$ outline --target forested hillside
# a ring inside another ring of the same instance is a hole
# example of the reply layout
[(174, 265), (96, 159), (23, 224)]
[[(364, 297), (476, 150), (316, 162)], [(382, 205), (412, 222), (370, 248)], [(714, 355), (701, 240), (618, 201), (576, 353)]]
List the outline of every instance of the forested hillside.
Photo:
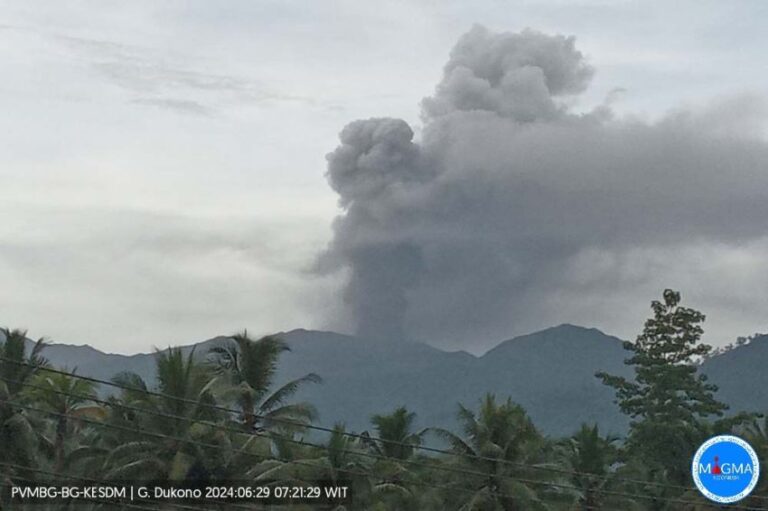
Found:
[[(313, 403), (318, 411), (318, 422), (328, 426), (339, 420), (356, 429), (366, 428), (369, 414), (403, 405), (419, 412), (416, 425), (456, 426), (456, 403), (477, 401), (486, 391), (510, 398), (527, 409), (537, 426), (545, 433), (556, 435), (570, 434), (581, 422), (598, 423), (603, 430), (622, 434), (629, 423), (612, 401), (612, 393), (593, 376), (598, 371), (627, 375), (631, 371), (623, 362), (627, 356), (619, 340), (597, 330), (570, 325), (562, 325), (505, 341), (479, 358), (465, 352), (447, 352), (419, 343), (386, 344), (331, 332), (296, 330), (277, 334), (292, 349), (282, 356), (276, 377), (278, 384), (312, 371), (322, 376), (324, 384), (299, 389), (298, 396)], [(720, 388), (719, 397), (735, 410), (768, 409), (768, 337), (758, 337), (748, 344), (710, 358), (701, 368)], [(46, 348), (46, 357), (59, 367), (77, 368), (79, 374), (107, 379), (122, 371), (134, 372), (151, 382), (155, 377), (155, 354), (120, 355), (103, 353), (90, 347), (54, 344)], [(194, 347), (197, 358), (205, 358), (209, 348), (225, 341), (223, 337), (180, 348), (187, 355)], [(344, 400), (335, 399), (340, 393), (346, 396)]]
[[(481, 357), (444, 352), (422, 344), (374, 342), (332, 333), (299, 330), (258, 339), (242, 334), (210, 340), (193, 347), (173, 348), (131, 357), (103, 354), (89, 347), (49, 346), (42, 340), (31, 342), (23, 330), (4, 330), (0, 342), (0, 465), (4, 483), (0, 496), (8, 506), (9, 488), (22, 481), (144, 481), (205, 484), (227, 481), (304, 485), (319, 481), (351, 484), (355, 498), (332, 503), (335, 509), (358, 509), (641, 510), (714, 509), (690, 485), (689, 463), (696, 446), (714, 434), (732, 432), (749, 440), (764, 460), (768, 450), (768, 433), (762, 389), (753, 384), (746, 398), (737, 391), (760, 366), (766, 351), (765, 337), (755, 337), (711, 358), (710, 347), (700, 342), (702, 315), (679, 305), (679, 294), (667, 290), (635, 342), (622, 342), (596, 330), (564, 325), (504, 342)], [(766, 509), (768, 489), (764, 480), (742, 509)], [(190, 507), (203, 509), (244, 507), (200, 501)], [(724, 383), (722, 393), (702, 375), (703, 371)], [(729, 413), (722, 397), (738, 398)], [(313, 509), (304, 502), (279, 508)]]

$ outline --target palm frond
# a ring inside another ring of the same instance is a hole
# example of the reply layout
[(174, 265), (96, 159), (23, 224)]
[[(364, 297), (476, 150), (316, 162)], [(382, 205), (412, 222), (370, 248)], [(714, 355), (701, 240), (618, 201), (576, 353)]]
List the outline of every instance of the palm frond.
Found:
[(318, 384), (323, 382), (322, 380), (317, 374), (311, 373), (299, 378), (291, 381), (283, 385), (262, 402), (259, 408), (262, 413), (270, 411), (275, 407), (280, 405), (295, 394), (303, 384), (312, 383)]
[(435, 435), (448, 443), (454, 452), (460, 455), (476, 456), (477, 455), (474, 449), (460, 437), (454, 433), (443, 428), (432, 427), (425, 430)]

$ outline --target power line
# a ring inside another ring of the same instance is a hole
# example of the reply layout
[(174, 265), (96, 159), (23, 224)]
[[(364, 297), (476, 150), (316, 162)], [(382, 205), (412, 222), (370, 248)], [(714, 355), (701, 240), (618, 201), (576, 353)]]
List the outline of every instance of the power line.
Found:
[[(174, 420), (180, 420), (191, 423), (198, 423), (207, 425), (226, 431), (241, 435), (261, 437), (271, 439), (269, 435), (257, 432), (247, 432), (224, 425), (198, 419), (165, 413), (124, 404), (112, 402), (82, 394), (70, 393), (5, 378), (5, 380), (27, 387), (43, 390), (66, 396), (71, 396), (85, 399), (108, 406), (138, 412)], [(339, 448), (338, 452), (385, 461), (392, 461), (411, 466), (427, 468), (444, 472), (486, 478), (494, 476), (494, 474), (474, 470), (422, 462), (416, 460), (398, 459), (367, 452)], [(581, 488), (549, 481), (524, 479), (518, 476), (504, 475), (499, 477), (529, 484), (536, 484), (571, 490), (580, 490)], [(279, 437), (281, 441), (303, 446), (328, 450), (326, 446), (286, 437)], [(558, 470), (570, 474), (584, 475), (593, 478), (600, 478), (596, 474)], [(692, 491), (692, 488), (662, 485), (664, 483), (651, 483), (665, 487), (682, 488), (687, 491)], [(538, 468), (534, 466), (520, 463), (515, 465), (527, 468)], [(376, 439), (372, 437), (367, 438), (372, 441)], [(618, 477), (614, 477), (615, 480), (623, 480)], [(344, 434), (341, 430), (336, 434)], [(603, 494), (609, 490), (601, 490)], [(764, 499), (756, 496), (752, 498)], [(400, 444), (407, 446), (411, 444)]]
[[(92, 420), (82, 417), (34, 407), (17, 402), (7, 401), (6, 404), (20, 408), (24, 410), (47, 414), (54, 416), (69, 418), (89, 424), (129, 432), (143, 434), (166, 440), (172, 440), (200, 447), (219, 449), (219, 445), (199, 441), (195, 441), (175, 436), (163, 434), (145, 430), (138, 430), (122, 426)], [(280, 461), (285, 463), (316, 468), (316, 466), (299, 460), (288, 460), (276, 457), (269, 457), (250, 452), (242, 451), (243, 455), (259, 458), (263, 461)], [(565, 489), (579, 490), (578, 487), (538, 481), (516, 478), (509, 476), (501, 476), (508, 479), (531, 484), (544, 484)], [(460, 488), (416, 482), (411, 484), (439, 489), (475, 493), (473, 491)], [(366, 477), (373, 477), (377, 475), (370, 472), (362, 472), (339, 468), (339, 472)], [(312, 444), (306, 444), (316, 448), (328, 450), (327, 446)], [(478, 472), (474, 475), (489, 477), (493, 474)], [(510, 495), (498, 494), (510, 498), (514, 497)], [(247, 436), (254, 436), (247, 433), (243, 433)]]
[[(7, 402), (7, 404), (31, 411), (49, 414), (55, 416), (71, 418), (75, 420), (99, 426), (137, 433), (134, 429), (91, 420), (85, 418), (37, 408), (19, 403)], [(666, 497), (660, 497), (608, 490), (599, 490), (600, 494), (620, 497), (686, 504), (696, 504), (695, 501)], [(539, 484), (555, 488), (569, 490), (581, 490), (581, 488), (552, 482), (532, 480), (511, 476), (495, 476), (497, 477), (527, 484)], [(147, 431), (137, 432), (163, 439), (174, 440), (192, 445), (213, 448), (219, 448), (220, 446), (163, 434)], [(474, 490), (443, 485), (431, 484), (418, 481), (408, 481), (413, 485), (463, 493), (476, 494)], [(299, 460), (287, 460), (275, 457), (264, 457), (253, 453), (243, 452), (247, 455), (262, 458), (262, 460), (273, 460), (296, 465), (317, 468), (313, 465)], [(339, 468), (338, 472), (370, 478), (378, 475), (368, 472), (362, 472)], [(450, 470), (467, 475), (476, 475), (484, 477), (494, 477), (494, 475), (482, 472)], [(500, 492), (494, 492), (498, 497), (513, 499), (516, 497)], [(760, 508), (737, 506), (731, 506), (731, 509), (755, 510)], [(313, 447), (328, 450), (327, 446), (308, 444)], [(438, 468), (432, 465), (426, 465), (432, 468)]]
[[(462, 458), (502, 464), (515, 467), (571, 475), (593, 477), (596, 475), (590, 473), (545, 466), (533, 465), (469, 453), (461, 453), (418, 444), (410, 444), (394, 440), (385, 439), (308, 424), (288, 419), (276, 418), (267, 418), (271, 421), (323, 432), (331, 434), (338, 434), (366, 441), (373, 441), (439, 454)], [(114, 382), (63, 371), (49, 367), (39, 366), (6, 358), (0, 356), (1, 360), (32, 367), (49, 372), (63, 375), (128, 391), (136, 392), (192, 405), (216, 410), (230, 414), (240, 414), (241, 411), (215, 404), (202, 402), (137, 387), (122, 385)], [(613, 479), (625, 482), (654, 487), (675, 489), (687, 491), (696, 490), (693, 487), (635, 479), (617, 476)], [(768, 500), (768, 497), (754, 496), (758, 500)], [(267, 417), (256, 415), (259, 420)], [(169, 417), (177, 419), (185, 419), (182, 417)], [(125, 408), (127, 405), (119, 405)]]
[[(535, 484), (570, 490), (581, 490), (581, 488), (550, 481), (525, 479), (518, 476), (506, 475), (498, 476), (490, 473), (474, 470), (423, 462), (416, 460), (398, 459), (363, 451), (344, 449), (339, 449), (338, 452), (385, 461), (394, 462), (407, 465), (431, 469), (454, 474), (475, 476), (483, 478), (498, 477), (528, 484)], [(9, 379), (4, 379), (26, 387), (49, 391), (57, 394), (82, 398), (109, 406), (170, 419), (208, 425), (218, 429), (246, 436), (255, 436), (272, 439), (268, 434), (253, 432), (249, 433), (235, 428), (202, 420), (159, 412), (123, 404), (119, 404), (81, 394), (70, 393)], [(281, 436), (279, 440), (297, 445), (328, 450), (327, 446)], [(279, 460), (288, 463), (292, 463), (296, 460)], [(365, 473), (369, 477), (377, 474)], [(80, 417), (72, 416), (77, 420), (82, 420)], [(520, 465), (530, 468), (532, 465)], [(101, 425), (108, 426), (103, 423), (97, 423)], [(51, 413), (49, 410), (42, 413)], [(338, 430), (338, 434), (344, 433)]]
[[(4, 462), (0, 462), (0, 466), (5, 466), (10, 468), (58, 477), (74, 481), (86, 482), (105, 486), (119, 484), (122, 480), (111, 480), (73, 476), (57, 472), (39, 469), (17, 464)], [(139, 497), (138, 500), (148, 503), (156, 503), (162, 505), (164, 508), (168, 506), (176, 508), (197, 511), (211, 508), (204, 508), (156, 499)], [(213, 504), (222, 509), (230, 508), (243, 509), (251, 511), (255, 508), (253, 505), (249, 506), (245, 504), (234, 502), (205, 499), (200, 499), (201, 503)], [(39, 485), (40, 481), (34, 480), (15, 475), (10, 478), (21, 480)], [(92, 498), (82, 497), (78, 500), (87, 500), (99, 503), (106, 499), (99, 500)], [(252, 504), (258, 504), (262, 506), (271, 506), (272, 504), (261, 502), (255, 502)], [(156, 511), (159, 508), (138, 507), (139, 509)], [(125, 505), (131, 507), (137, 507), (137, 504), (125, 503), (121, 502), (121, 505)]]
[[(228, 426), (194, 418), (165, 413), (101, 399), (82, 394), (71, 393), (6, 378), (2, 378), (6, 381), (18, 384), (24, 387), (48, 391), (56, 394), (84, 399), (111, 407), (134, 411), (173, 420), (179, 420), (191, 423), (203, 424), (214, 427), (219, 430), (227, 431), (244, 436), (255, 436), (272, 440), (274, 437), (262, 432), (249, 432)], [(398, 459), (368, 452), (345, 449), (339, 449), (338, 452), (385, 461), (394, 461), (414, 466), (424, 467), (454, 473), (484, 477), (488, 477), (494, 475), (489, 473), (421, 462), (414, 460)], [(278, 436), (280, 441), (313, 448), (328, 449), (326, 446), (283, 436)], [(515, 479), (524, 482), (534, 483), (534, 481), (528, 481), (524, 479)], [(551, 484), (545, 481), (541, 481), (537, 484)], [(341, 430), (336, 434), (344, 434)], [(75, 420), (81, 420), (78, 416)], [(568, 486), (567, 488), (577, 488)]]
[[(135, 432), (133, 429), (91, 420), (71, 415), (37, 408), (9, 401), (8, 404), (24, 409), (61, 417), (68, 417), (83, 422), (99, 426)], [(694, 504), (697, 502), (682, 499), (652, 496), (607, 490), (601, 490), (600, 494), (621, 497), (685, 504)], [(542, 484), (549, 487), (570, 490), (582, 490), (578, 487), (543, 481), (538, 481), (509, 476), (497, 476), (503, 479), (529, 484)], [(408, 481), (413, 485), (474, 495), (476, 491), (470, 489), (417, 481)], [(159, 438), (178, 441), (193, 445), (212, 448), (220, 448), (216, 445), (148, 431), (139, 431), (142, 433)], [(244, 452), (244, 454), (268, 460), (280, 461), (285, 463), (316, 468), (316, 466), (299, 460), (287, 460), (275, 457), (263, 457), (253, 453)], [(338, 467), (337, 472), (369, 478), (374, 477), (378, 474), (352, 470)], [(501, 498), (516, 499), (513, 495), (498, 491), (493, 494)], [(740, 506), (732, 506), (731, 509), (755, 510), (754, 509)], [(326, 446), (312, 445), (315, 447), (328, 450)], [(493, 474), (477, 473), (490, 478)]]
[[(71, 393), (5, 378), (5, 380), (25, 387), (48, 391), (61, 395), (76, 397), (109, 406), (152, 415), (173, 420), (180, 420), (192, 423), (206, 424), (232, 433), (270, 438), (270, 436), (257, 432), (248, 432), (227, 426), (193, 418), (170, 414), (142, 408), (92, 397), (88, 395)], [(488, 477), (493, 474), (469, 469), (465, 469), (404, 459), (396, 459), (396, 462), (413, 466), (426, 467), (446, 472), (483, 477)], [(386, 461), (391, 461), (395, 459), (374, 453), (341, 449), (340, 452)], [(322, 449), (328, 447), (287, 437), (280, 437), (280, 441), (284, 441), (293, 444)], [(530, 481), (521, 478), (520, 482), (527, 482), (531, 484), (551, 484), (546, 481)], [(526, 468), (537, 468), (536, 466), (519, 463), (514, 466)], [(595, 478), (596, 474), (579, 473), (578, 474)], [(368, 441), (376, 441), (376, 437), (362, 437)], [(565, 486), (569, 489), (578, 489), (578, 487)], [(344, 431), (336, 431), (336, 434), (344, 434)], [(403, 443), (399, 445), (411, 446)], [(562, 470), (570, 475), (569, 471)], [(495, 461), (505, 461), (500, 459)]]

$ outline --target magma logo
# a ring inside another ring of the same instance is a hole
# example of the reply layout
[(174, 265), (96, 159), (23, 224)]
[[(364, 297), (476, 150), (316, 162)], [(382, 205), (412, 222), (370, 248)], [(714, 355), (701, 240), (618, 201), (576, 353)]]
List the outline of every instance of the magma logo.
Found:
[(712, 501), (720, 503), (732, 503), (743, 499), (749, 495), (755, 487), (759, 478), (759, 461), (753, 448), (745, 441), (738, 437), (729, 435), (721, 435), (712, 438), (702, 444), (695, 454), (692, 464), (692, 473), (695, 484), (701, 493)]

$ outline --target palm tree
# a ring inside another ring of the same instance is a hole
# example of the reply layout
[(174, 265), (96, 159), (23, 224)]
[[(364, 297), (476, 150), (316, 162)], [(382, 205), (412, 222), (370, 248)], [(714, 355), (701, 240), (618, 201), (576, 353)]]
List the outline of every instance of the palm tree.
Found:
[(405, 460), (413, 456), (415, 447), (421, 445), (424, 432), (414, 433), (412, 429), (416, 416), (415, 412), (410, 412), (402, 406), (396, 409), (390, 414), (377, 414), (372, 416), (371, 420), (375, 428), (377, 439), (368, 441), (371, 448), (379, 455), (398, 460)]
[(281, 354), (291, 350), (285, 342), (275, 336), (267, 336), (257, 340), (251, 340), (245, 332), (234, 336), (225, 344), (211, 348), (209, 352), (217, 372), (225, 378), (228, 385), (225, 393), (234, 400), (241, 413), (240, 421), (246, 432), (277, 429), (283, 432), (299, 431), (313, 420), (316, 414), (314, 408), (307, 403), (285, 404), (303, 385), (307, 383), (321, 383), (321, 378), (313, 373), (288, 382), (271, 393), (271, 388), (274, 382), (278, 359)]
[(526, 470), (527, 465), (539, 465), (544, 442), (523, 408), (507, 399), (505, 403), (497, 404), (494, 394), (487, 394), (482, 400), (477, 414), (460, 404), (458, 418), (462, 427), (463, 437), (442, 428), (429, 429), (450, 444), (451, 448), (457, 459), (456, 465), (484, 475), (462, 475), (459, 485), (465, 488), (470, 487), (474, 493), (461, 508), (468, 510), (500, 510), (509, 511), (547, 509), (530, 484), (515, 479), (523, 478), (531, 480), (541, 476), (534, 470)]
[[(383, 509), (394, 509), (409, 510), (424, 509), (426, 491), (415, 484), (422, 475), (413, 469), (418, 465), (424, 466), (429, 463), (425, 456), (416, 461), (416, 447), (421, 445), (424, 431), (414, 432), (412, 428), (417, 415), (401, 406), (389, 414), (376, 414), (371, 417), (375, 432), (375, 438), (371, 438), (368, 432), (362, 432), (362, 444), (370, 450), (378, 459), (373, 466), (376, 476), (372, 490), (374, 496)], [(414, 463), (409, 463), (412, 459)]]
[(42, 337), (34, 343), (31, 350), (27, 355), (28, 340), (26, 331), (15, 329), (0, 328), (0, 340), (4, 340), (0, 347), (0, 377), (2, 377), (3, 392), (11, 399), (19, 394), (31, 377), (42, 367), (46, 367), (50, 364), (41, 354), (48, 344)]
[[(750, 424), (743, 428), (743, 436), (755, 450), (759, 460), (768, 460), (768, 417), (763, 417), (762, 420), (755, 418)], [(759, 505), (766, 505), (765, 501), (759, 501), (758, 497), (764, 499), (768, 498), (768, 477), (762, 476), (761, 481), (758, 486), (753, 492), (751, 500), (746, 501), (750, 504)]]
[[(110, 451), (102, 468), (110, 478), (173, 479), (204, 478), (222, 464), (221, 457), (227, 456), (230, 450), (229, 437), (215, 425), (223, 416), (215, 407), (215, 402), (211, 389), (216, 380), (206, 366), (195, 361), (193, 349), (186, 357), (178, 347), (156, 352), (157, 383), (153, 391), (138, 374), (126, 372), (118, 375), (112, 380), (123, 388), (119, 396), (110, 400), (108, 423), (123, 428), (116, 431), (105, 432), (104, 440)], [(149, 413), (136, 413), (135, 408), (147, 409)], [(136, 434), (125, 433), (125, 428), (136, 429)], [(199, 444), (216, 445), (217, 449)]]
[[(36, 456), (37, 438), (34, 425), (30, 421), (29, 416), (12, 403), (24, 401), (23, 391), (42, 366), (47, 368), (48, 362), (41, 354), (47, 345), (43, 338), (39, 339), (28, 351), (29, 342), (25, 331), (0, 328), (0, 400), (0, 452), (5, 460), (23, 466), (31, 466)], [(3, 468), (2, 471), (7, 473), (14, 472)]]
[[(195, 359), (195, 350), (193, 349), (185, 356), (180, 348), (170, 348), (165, 351), (157, 353), (156, 362), (157, 385), (154, 391), (162, 397), (152, 396), (155, 406), (161, 411), (180, 418), (173, 420), (161, 419), (157, 422), (163, 426), (168, 434), (182, 433), (188, 428), (190, 421), (185, 419), (214, 420), (219, 414), (211, 405), (216, 404), (211, 390), (216, 380), (205, 365), (198, 363)], [(124, 373), (122, 378), (131, 377)], [(147, 384), (142, 384), (145, 389)]]
[(93, 401), (96, 396), (95, 384), (89, 381), (78, 378), (74, 369), (70, 374), (39, 372), (32, 380), (32, 386), (24, 392), (39, 408), (52, 413), (53, 421), (55, 425), (53, 439), (48, 439), (43, 434), (43, 439), (52, 449), (54, 456), (54, 471), (59, 472), (64, 469), (65, 453), (65, 443), (72, 432), (72, 428), (78, 426), (69, 419), (82, 417), (90, 420), (104, 417), (104, 409), (96, 405)]
[[(335, 424), (325, 445), (307, 446), (293, 449), (292, 459), (268, 459), (255, 465), (246, 474), (258, 481), (288, 481), (302, 483), (310, 483), (324, 481), (334, 484), (351, 484), (355, 492), (355, 504), (361, 509), (370, 509), (369, 502), (373, 494), (381, 489), (383, 485), (376, 485), (372, 479), (373, 473), (373, 465), (370, 458), (365, 456), (365, 446), (356, 438), (348, 434), (343, 424)], [(339, 510), (345, 509), (339, 506)]]
[(370, 466), (370, 459), (364, 456), (364, 449), (358, 440), (348, 435), (343, 424), (335, 424), (325, 445), (312, 446), (308, 445), (294, 450), (294, 459), (288, 460), (269, 459), (253, 467), (251, 473), (258, 480), (292, 479), (302, 481), (314, 481), (323, 480), (335, 483), (350, 479), (352, 474), (368, 470)]
[(569, 482), (579, 489), (578, 502), (579, 508), (585, 511), (601, 509), (604, 504), (605, 495), (602, 490), (611, 482), (611, 474), (610, 469), (617, 459), (618, 449), (613, 445), (619, 438), (614, 436), (602, 437), (596, 424), (592, 427), (584, 423), (580, 430), (573, 436), (564, 442), (566, 463), (573, 472)]

